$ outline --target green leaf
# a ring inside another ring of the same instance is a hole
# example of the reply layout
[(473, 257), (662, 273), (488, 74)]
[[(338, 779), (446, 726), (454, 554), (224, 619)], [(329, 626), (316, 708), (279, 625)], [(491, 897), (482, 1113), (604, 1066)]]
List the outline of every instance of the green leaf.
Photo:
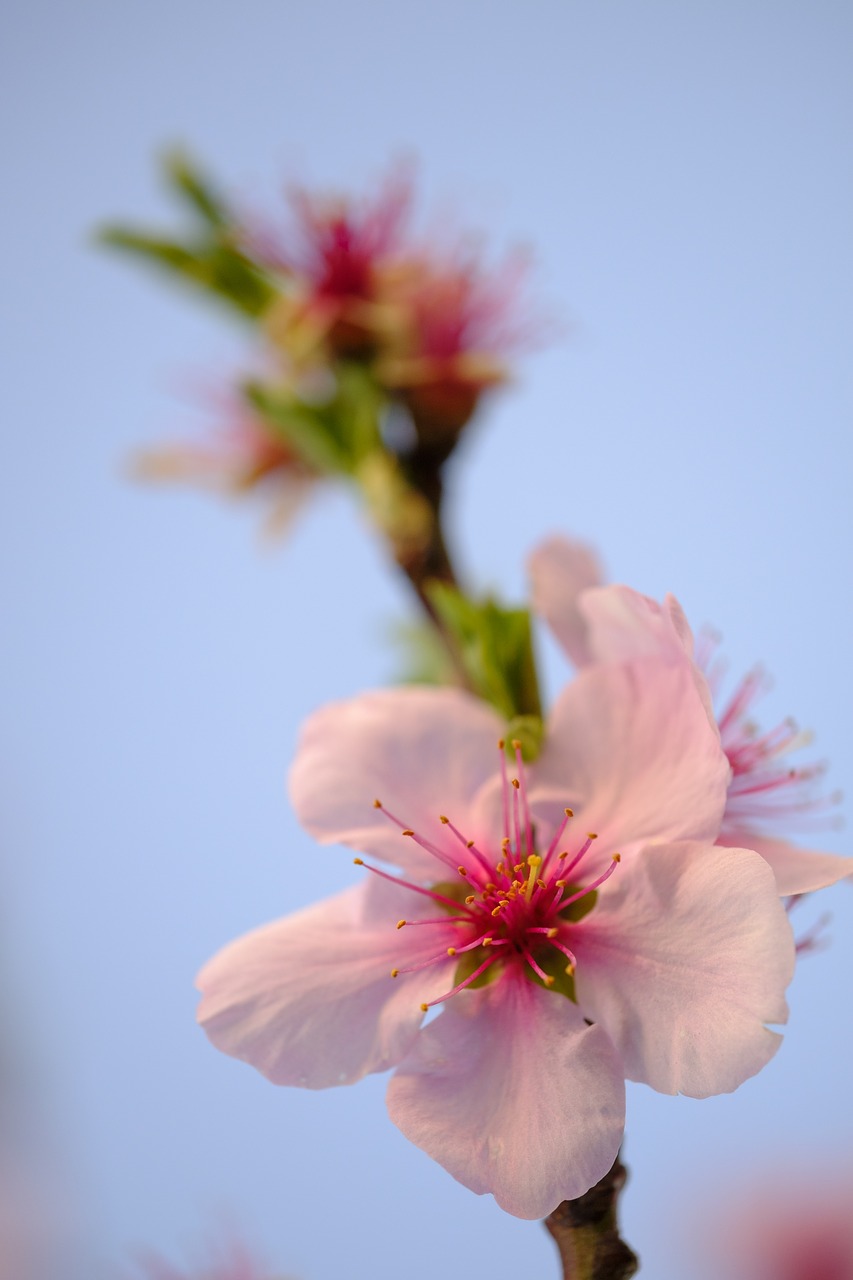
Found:
[(276, 295), (274, 288), (248, 258), (224, 240), (212, 240), (194, 246), (116, 225), (103, 228), (97, 235), (100, 243), (135, 255), (196, 285), (228, 302), (246, 315), (255, 318), (266, 310)]
[(327, 422), (314, 406), (308, 405), (288, 393), (284, 393), (256, 382), (248, 382), (243, 385), (243, 391), (250, 403), (297, 453), (320, 473), (344, 473), (349, 470), (348, 459), (334, 433), (329, 431)]
[(215, 228), (223, 229), (232, 225), (233, 219), (224, 202), (218, 195), (208, 181), (195, 166), (186, 153), (179, 149), (173, 149), (164, 156), (163, 165), (167, 179), (172, 187), (206, 223)]
[(529, 612), (525, 609), (506, 608), (490, 598), (479, 602), (469, 599), (456, 588), (444, 583), (434, 582), (428, 586), (429, 597), (445, 629), (453, 638), (474, 691), (498, 710), (508, 723), (508, 737), (517, 727), (525, 759), (534, 759), (542, 745), (541, 710)]

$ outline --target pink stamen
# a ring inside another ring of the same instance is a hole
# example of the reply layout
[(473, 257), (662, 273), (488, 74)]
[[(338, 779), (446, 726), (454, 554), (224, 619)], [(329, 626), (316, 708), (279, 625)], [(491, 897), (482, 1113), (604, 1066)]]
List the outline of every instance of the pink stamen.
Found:
[(421, 1004), (421, 1009), (425, 1012), (430, 1008), (447, 1000), (469, 986), (488, 968), (497, 961), (498, 956), (490, 956), (470, 975), (451, 990), (446, 993), (442, 996), (430, 1001)]
[(467, 911), (469, 919), (473, 920), (477, 918), (476, 914), (470, 909), (456, 900), (430, 889), (411, 883), (395, 875), (388, 873), (365, 862), (360, 858), (355, 858), (354, 863), (377, 875), (393, 884), (427, 897), (434, 901), (444, 903), (456, 910)]
[(560, 897), (554, 899), (554, 906), (559, 903), (561, 910), (591, 893), (606, 881), (615, 871), (621, 857), (617, 854), (612, 857), (611, 863), (607, 870), (589, 885), (579, 890), (567, 898), (562, 897), (565, 888), (560, 887)]
[(532, 825), (527, 795), (525, 769), (522, 754), (522, 745), (520, 741), (514, 739), (513, 744), (515, 752), (520, 788), (522, 809), (524, 818), (525, 832), (525, 843), (526, 853), (528, 857), (533, 853), (533, 846)]

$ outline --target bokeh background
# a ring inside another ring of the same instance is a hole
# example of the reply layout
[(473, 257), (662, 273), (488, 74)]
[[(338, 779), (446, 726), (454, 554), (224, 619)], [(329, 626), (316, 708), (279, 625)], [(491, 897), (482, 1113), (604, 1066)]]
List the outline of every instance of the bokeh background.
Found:
[[(813, 755), (832, 761), (828, 788), (851, 786), (851, 378), (853, 9), (842, 0), (539, 0), (500, 4), (479, 0), (282, 0), (16, 2), (0, 16), (3, 175), (2, 690), (2, 1054), (10, 1175), (32, 1165), (62, 1244), (63, 1275), (117, 1276), (141, 1244), (188, 1261), (224, 1235), (240, 1234), (276, 1272), (309, 1280), (557, 1273), (545, 1232), (470, 1194), (401, 1137), (384, 1114), (382, 1078), (323, 1094), (276, 1090), (247, 1067), (217, 1054), (194, 1024), (193, 973), (235, 934), (344, 886), (356, 874), (345, 851), (316, 852), (291, 815), (282, 785), (300, 721), (317, 704), (392, 680), (398, 659), (388, 638), (411, 604), (348, 496), (330, 490), (310, 506), (285, 543), (263, 543), (258, 510), (179, 490), (143, 490), (125, 475), (134, 449), (204, 429), (185, 386), (240, 367), (246, 353), (239, 326), (178, 288), (92, 245), (93, 228), (116, 217), (174, 229), (178, 211), (163, 197), (154, 158), (168, 143), (186, 144), (246, 206), (277, 212), (287, 179), (368, 192), (396, 155), (417, 156), (424, 217), (482, 227), (496, 248), (528, 243), (536, 255), (530, 293), (562, 321), (556, 342), (521, 363), (517, 382), (472, 431), (452, 481), (452, 524), (466, 572), (512, 598), (524, 592), (524, 556), (536, 539), (558, 528), (596, 541), (613, 576), (656, 596), (675, 590), (693, 621), (719, 627), (735, 674), (761, 658), (777, 679), (762, 711), (768, 723), (789, 713), (818, 731)], [(791, 1026), (775, 1062), (734, 1095), (700, 1103), (630, 1087), (623, 1226), (650, 1276), (672, 1280), (691, 1272), (676, 1241), (697, 1205), (722, 1222), (727, 1189), (762, 1168), (842, 1156), (851, 1141), (853, 890), (845, 884), (802, 907), (803, 926), (829, 908), (831, 946), (802, 962), (791, 991)], [(541, 642), (551, 692), (565, 675), (559, 656)], [(813, 843), (849, 850), (849, 829), (825, 829)]]

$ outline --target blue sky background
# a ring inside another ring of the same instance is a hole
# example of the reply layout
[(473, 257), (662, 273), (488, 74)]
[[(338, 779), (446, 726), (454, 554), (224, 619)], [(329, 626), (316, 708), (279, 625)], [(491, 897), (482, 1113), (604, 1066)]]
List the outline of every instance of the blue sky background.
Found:
[[(211, 1049), (194, 1023), (193, 973), (214, 950), (242, 931), (342, 887), (355, 873), (344, 851), (316, 853), (290, 813), (282, 784), (301, 719), (322, 702), (390, 681), (396, 668), (387, 633), (410, 606), (353, 503), (341, 492), (322, 495), (281, 546), (258, 541), (259, 513), (188, 492), (143, 490), (124, 475), (132, 450), (201, 429), (205, 422), (175, 390), (187, 377), (239, 366), (245, 350), (237, 326), (180, 290), (92, 246), (92, 228), (110, 218), (175, 227), (154, 163), (164, 145), (183, 142), (242, 200), (276, 211), (287, 178), (365, 191), (400, 153), (419, 156), (424, 214), (450, 208), (459, 224), (481, 226), (498, 249), (522, 241), (535, 250), (534, 293), (564, 321), (562, 338), (521, 365), (519, 378), (472, 434), (452, 482), (453, 530), (470, 578), (512, 597), (522, 593), (524, 555), (538, 538), (558, 528), (596, 541), (614, 577), (656, 596), (674, 590), (693, 621), (719, 627), (736, 674), (761, 658), (777, 678), (764, 716), (793, 715), (818, 732), (814, 754), (832, 761), (829, 786), (850, 789), (851, 378), (853, 11), (845, 2), (771, 0), (539, 0), (497, 6), (484, 0), (235, 2), (7, 4), (0, 22), (4, 199), (2, 519), (2, 953), (10, 1107), (27, 1109), (77, 1227), (81, 1271), (106, 1278), (140, 1244), (187, 1259), (232, 1226), (280, 1273), (317, 1280), (342, 1274), (413, 1280), (469, 1273), (556, 1275), (545, 1232), (472, 1195), (404, 1140), (384, 1115), (382, 1079), (320, 1094), (280, 1090)], [(853, 892), (844, 885), (802, 908), (804, 922), (832, 909), (832, 947), (803, 962), (791, 990), (791, 1028), (775, 1062), (733, 1096), (697, 1103), (630, 1087), (624, 1232), (658, 1280), (685, 1275), (674, 1240), (698, 1202), (718, 1211), (735, 1176), (849, 1147)], [(564, 676), (556, 651), (542, 643), (550, 691)], [(831, 830), (814, 842), (845, 852), (850, 832)]]

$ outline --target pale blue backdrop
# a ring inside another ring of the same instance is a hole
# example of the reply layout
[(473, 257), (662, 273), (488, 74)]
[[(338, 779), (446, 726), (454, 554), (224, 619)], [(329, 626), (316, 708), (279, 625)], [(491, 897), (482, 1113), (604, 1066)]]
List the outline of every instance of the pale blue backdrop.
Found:
[[(400, 1136), (384, 1115), (382, 1079), (319, 1095), (278, 1089), (211, 1049), (193, 1022), (195, 969), (231, 936), (339, 888), (355, 875), (344, 851), (316, 857), (289, 810), (282, 783), (301, 719), (321, 702), (389, 681), (396, 667), (386, 634), (409, 606), (350, 500), (332, 492), (311, 507), (286, 545), (261, 546), (256, 513), (191, 493), (134, 488), (122, 472), (130, 451), (200, 426), (175, 390), (188, 375), (241, 363), (240, 333), (222, 316), (91, 244), (92, 227), (109, 216), (175, 225), (154, 170), (158, 148), (183, 141), (247, 201), (276, 210), (286, 178), (365, 189), (399, 153), (419, 156), (424, 207), (485, 228), (497, 246), (524, 241), (536, 250), (535, 291), (564, 324), (558, 342), (522, 363), (518, 382), (472, 436), (454, 480), (454, 527), (468, 572), (511, 596), (522, 590), (524, 553), (537, 538), (559, 527), (597, 540), (613, 575), (654, 595), (675, 590), (695, 622), (713, 621), (738, 672), (760, 657), (777, 676), (765, 715), (793, 714), (817, 731), (816, 754), (831, 760), (830, 786), (851, 786), (851, 177), (853, 9), (841, 0), (537, 0), (500, 4), (479, 0), (294, 0), (17, 2), (2, 16), (3, 435), (2, 898), (7, 1090), (52, 1161), (86, 1276), (110, 1276), (140, 1243), (187, 1260), (225, 1228), (241, 1232), (275, 1270), (304, 1279), (556, 1275), (545, 1233), (469, 1193)], [(851, 1138), (853, 890), (827, 892), (832, 947), (803, 962), (791, 991), (792, 1022), (780, 1055), (734, 1096), (699, 1103), (630, 1088), (624, 1230), (658, 1280), (685, 1276), (673, 1239), (701, 1197), (715, 1209), (737, 1177), (814, 1152), (844, 1153)], [(554, 650), (543, 648), (552, 692), (564, 673)], [(824, 848), (849, 849), (849, 832), (822, 834)]]

